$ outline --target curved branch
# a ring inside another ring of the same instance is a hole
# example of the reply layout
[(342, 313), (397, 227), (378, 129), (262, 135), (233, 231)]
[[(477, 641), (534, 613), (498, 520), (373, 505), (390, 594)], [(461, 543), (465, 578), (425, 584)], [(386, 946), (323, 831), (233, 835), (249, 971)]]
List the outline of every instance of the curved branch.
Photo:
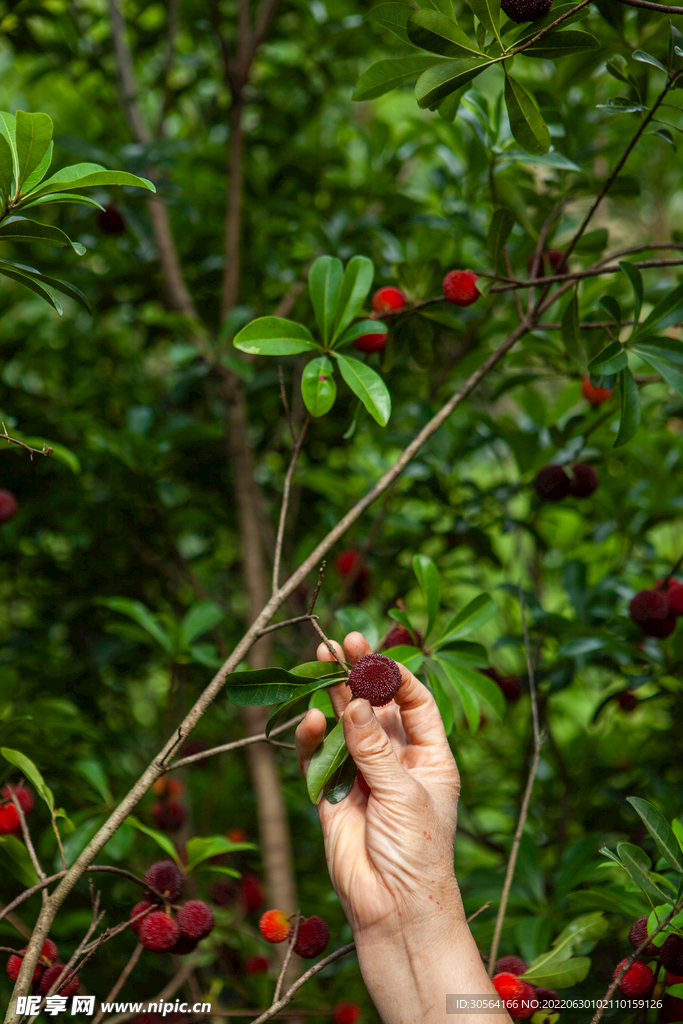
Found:
[(296, 993), (305, 983), (331, 963), (355, 949), (355, 942), (351, 942), (335, 951), (317, 963), (307, 971), (290, 987), (282, 998), (272, 1004), (267, 1011), (254, 1020), (251, 1024), (263, 1024), (274, 1016), (290, 1003)]

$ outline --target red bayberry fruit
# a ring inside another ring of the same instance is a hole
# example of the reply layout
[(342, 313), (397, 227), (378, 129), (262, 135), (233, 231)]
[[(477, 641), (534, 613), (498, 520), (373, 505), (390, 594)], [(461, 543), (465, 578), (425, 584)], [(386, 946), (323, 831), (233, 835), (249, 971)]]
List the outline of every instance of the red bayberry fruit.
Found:
[(632, 690), (625, 690), (617, 695), (617, 701), (621, 709), (626, 712), (632, 712), (637, 706), (639, 701), (637, 696)]
[(476, 285), (477, 277), (471, 270), (453, 270), (446, 274), (442, 283), (442, 288), (444, 296), (449, 303), (462, 307), (467, 307), (474, 303), (481, 295)]
[(226, 906), (232, 902), (236, 897), (237, 893), (237, 886), (232, 882), (215, 882), (210, 886), (209, 893), (210, 899), (219, 906)]
[(154, 863), (146, 872), (144, 878), (145, 884), (171, 901), (175, 900), (181, 895), (183, 887), (183, 875), (177, 865), (170, 860)]
[(248, 912), (253, 912), (258, 911), (262, 905), (263, 901), (263, 893), (260, 881), (258, 876), (252, 874), (243, 876), (240, 885), (240, 896)]
[[(23, 960), (23, 956), (17, 954), (13, 954), (9, 957), (6, 968), (6, 971), (11, 980), (16, 982), (20, 971)], [(44, 968), (42, 964), (38, 963), (35, 968), (32, 983), (38, 981), (43, 973)], [(26, 947), (20, 951), (23, 955), (26, 951)]]
[(247, 958), (244, 965), (245, 973), (250, 976), (267, 972), (269, 965), (267, 960), (265, 957), (258, 955), (254, 955)]
[(533, 1016), (536, 1012), (538, 1008), (538, 1002), (534, 988), (523, 981), (523, 992), (518, 996), (506, 999), (504, 1001), (509, 1014), (516, 1019), (525, 1019)]
[(598, 474), (594, 467), (586, 463), (578, 463), (572, 467), (572, 476), (570, 488), (570, 493), (577, 498), (586, 498), (592, 495), (597, 489), (600, 483)]
[(671, 614), (667, 595), (661, 591), (644, 589), (638, 592), (631, 600), (629, 604), (629, 613), (632, 619), (640, 628), (642, 632), (646, 635), (662, 638), (670, 634), (675, 626), (675, 618)]
[(536, 21), (550, 10), (552, 6), (552, 0), (501, 0), (501, 8), (508, 17), (517, 23)]
[(12, 834), (20, 831), (21, 827), (18, 813), (15, 806), (11, 803), (0, 807), (0, 835)]
[[(43, 973), (40, 982), (40, 993), (44, 995), (48, 993), (52, 987), (62, 976), (66, 979), (69, 973), (64, 965), (56, 964), (47, 968)], [(78, 993), (79, 983), (78, 975), (74, 975), (66, 983), (63, 987), (57, 989), (57, 994), (68, 998)]]
[(193, 951), (196, 947), (199, 940), (190, 938), (181, 934), (174, 946), (168, 951), (173, 955), (185, 955)]
[(392, 286), (388, 286), (378, 289), (374, 294), (372, 300), (372, 306), (375, 311), (379, 313), (385, 313), (401, 310), (406, 304), (406, 299), (404, 293), (398, 288)]
[[(645, 916), (636, 920), (632, 925), (629, 932), (629, 940), (634, 951), (638, 949), (642, 943), (648, 936), (647, 922), (648, 918)], [(648, 943), (640, 955), (650, 959), (659, 957), (659, 948), (652, 943)], [(637, 703), (637, 699), (634, 694), (634, 707)], [(620, 703), (623, 708), (621, 700)]]
[(45, 942), (41, 954), (41, 960), (43, 960), (50, 964), (54, 963), (58, 956), (58, 948), (54, 941), (48, 938)]
[(16, 785), (11, 785), (3, 787), (2, 792), (3, 799), (11, 802), (11, 792), (13, 792), (25, 814), (29, 814), (34, 810), (35, 802), (32, 791), (23, 783)]
[(555, 249), (544, 250), (544, 255), (548, 260), (550, 267), (553, 271), (558, 271), (564, 259), (564, 251)]
[(99, 226), (104, 233), (114, 235), (119, 235), (126, 231), (125, 221), (118, 209), (112, 205), (108, 205), (104, 210), (99, 213), (98, 218)]
[(535, 988), (535, 996), (539, 1004), (540, 1009), (560, 1010), (561, 1006), (560, 999), (557, 992), (548, 988), (539, 986)]
[(351, 598), (356, 603), (360, 603), (369, 595), (369, 582), (370, 570), (363, 562), (363, 555), (355, 550), (349, 549), (340, 553), (335, 562), (336, 571), (343, 578), (356, 573), (356, 567), (360, 564), (351, 589)]
[(272, 909), (264, 913), (259, 922), (259, 927), (261, 932), (266, 940), (271, 943), (279, 943), (285, 940), (290, 933), (291, 927), (289, 917), (285, 912), (277, 909)]
[(177, 916), (177, 921), (182, 936), (198, 941), (206, 937), (213, 930), (215, 923), (214, 915), (209, 906), (201, 900), (189, 900), (180, 907)]
[[(362, 559), (362, 555), (357, 550), (349, 549), (339, 553), (335, 562), (335, 566), (337, 571), (340, 576), (345, 577), (351, 574)], [(361, 571), (367, 571), (365, 566), (361, 566)]]
[(183, 825), (186, 817), (186, 812), (184, 806), (175, 800), (162, 800), (153, 804), (150, 813), (155, 826), (160, 830), (165, 831), (175, 831)]
[(508, 971), (493, 974), (492, 982), (499, 996), (504, 999), (517, 997), (523, 994), (525, 983), (520, 980), (515, 973)]
[(320, 955), (327, 946), (329, 939), (329, 928), (325, 921), (317, 915), (314, 915), (300, 922), (297, 938), (293, 951), (303, 958), (310, 959)]
[(373, 707), (383, 706), (389, 703), (394, 697), (401, 685), (401, 673), (396, 662), (382, 654), (372, 654), (361, 657), (351, 671), (348, 679), (348, 683), (354, 698), (368, 699)]
[(345, 1002), (337, 1005), (334, 1011), (333, 1018), (334, 1024), (358, 1024), (361, 1018), (361, 1010), (357, 1003)]
[(662, 1024), (679, 1024), (683, 1019), (683, 999), (670, 996), (664, 999), (658, 1020)]
[(581, 389), (583, 397), (588, 401), (591, 406), (597, 407), (610, 399), (613, 393), (612, 389), (597, 388), (592, 385), (588, 376), (582, 382)]
[(482, 674), (486, 675), (494, 681), (498, 685), (507, 701), (512, 703), (520, 698), (522, 691), (522, 687), (519, 678), (514, 676), (508, 676), (504, 677), (494, 668), (480, 670)]
[(419, 630), (414, 630), (415, 640), (411, 635), (410, 631), (404, 626), (396, 624), (392, 629), (387, 637), (384, 644), (385, 649), (397, 646), (405, 645), (422, 647), (423, 641), (423, 636)]
[(0, 489), (0, 524), (9, 521), (15, 515), (18, 510), (18, 503), (14, 495), (10, 492), (6, 490)]
[[(622, 994), (628, 997), (638, 997), (647, 995), (651, 992), (654, 985), (654, 975), (652, 969), (644, 962), (636, 960), (619, 982), (619, 988)], [(628, 958), (624, 958), (616, 967), (613, 976), (613, 981), (623, 966), (628, 962)]]
[(176, 797), (182, 795), (185, 789), (184, 783), (182, 781), (164, 776), (158, 779), (153, 783), (151, 788), (153, 792), (161, 797)]
[(669, 935), (659, 949), (660, 962), (666, 970), (676, 975), (683, 975), (683, 938), (677, 935)]
[(683, 984), (683, 975), (680, 976), (674, 975), (669, 972), (667, 972), (665, 981), (666, 987), (670, 987), (676, 984)]
[(657, 581), (654, 588), (666, 594), (668, 600), (671, 613), (676, 616), (683, 615), (683, 584), (676, 580), (669, 578), (664, 578)]
[(388, 331), (380, 333), (370, 333), (359, 336), (353, 342), (355, 348), (364, 353), (371, 353), (382, 350), (385, 346), (388, 338)]
[(180, 936), (180, 930), (177, 922), (162, 911), (158, 910), (148, 914), (143, 920), (139, 932), (139, 940), (146, 949), (157, 952), (168, 951), (174, 947)]
[(244, 829), (237, 827), (236, 828), (232, 828), (227, 831), (226, 836), (232, 843), (246, 843), (248, 840), (248, 834)]
[(556, 464), (547, 464), (537, 474), (534, 481), (534, 485), (538, 496), (541, 500), (549, 502), (557, 502), (565, 498), (571, 492), (571, 482), (563, 467)]
[(371, 794), (371, 789), (359, 768), (356, 775), (356, 779), (362, 792), (368, 798)]
[(496, 963), (495, 970), (496, 974), (506, 972), (518, 976), (526, 972), (528, 966), (523, 959), (516, 955), (510, 955), (499, 958)]
[[(131, 928), (136, 935), (139, 935), (140, 928), (144, 917), (139, 917), (140, 914), (151, 909), (157, 905), (144, 899), (143, 901), (137, 903), (131, 910), (129, 914), (129, 920), (131, 923)], [(133, 919), (138, 918), (137, 921)]]

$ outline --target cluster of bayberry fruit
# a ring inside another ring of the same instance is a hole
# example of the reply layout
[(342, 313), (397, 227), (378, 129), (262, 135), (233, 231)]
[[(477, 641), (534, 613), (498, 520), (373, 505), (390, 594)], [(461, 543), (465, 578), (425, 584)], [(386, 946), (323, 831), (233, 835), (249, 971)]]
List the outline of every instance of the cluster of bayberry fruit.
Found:
[[(329, 941), (329, 926), (320, 916), (314, 915), (300, 921), (293, 951), (303, 958), (310, 959), (317, 957), (325, 950)], [(281, 910), (273, 909), (265, 912), (260, 918), (259, 927), (262, 934), (267, 941), (274, 944), (283, 942), (289, 938), (292, 933), (294, 926), (292, 922), (293, 915), (288, 915)]]
[(644, 589), (635, 594), (629, 604), (629, 612), (632, 619), (645, 635), (664, 639), (674, 631), (677, 617), (683, 615), (683, 584), (669, 577), (659, 580), (652, 589)]
[(547, 988), (533, 985), (520, 978), (528, 969), (527, 965), (521, 957), (513, 955), (500, 958), (496, 963), (496, 972), (492, 978), (492, 982), (497, 993), (503, 1001), (510, 1015), (515, 1018), (524, 1019), (529, 1018), (541, 1010), (552, 1012), (560, 1009), (561, 1004), (557, 992)]
[[(653, 960), (666, 971), (666, 988), (683, 982), (683, 937), (671, 933), (659, 948), (651, 941), (640, 954), (642, 959), (636, 960), (620, 979), (619, 988), (623, 996), (630, 998), (646, 998), (652, 994), (655, 984), (655, 974), (650, 964)], [(669, 1024), (683, 1020), (683, 999), (667, 996), (663, 1001), (659, 1017), (660, 1024)], [(629, 942), (636, 951), (648, 937), (647, 917), (642, 917), (632, 924), (629, 934)], [(625, 957), (615, 968), (613, 978), (617, 977), (618, 973), (629, 959)]]
[[(46, 996), (66, 971), (65, 965), (56, 962), (58, 958), (58, 947), (49, 937), (45, 942), (38, 962), (34, 970), (32, 985), (34, 993)], [(7, 973), (13, 982), (17, 980), (21, 967), (26, 947), (20, 951), (11, 955), (8, 960), (6, 968)], [(61, 989), (57, 989), (56, 994), (69, 998), (77, 993), (80, 984), (78, 976), (74, 974), (71, 978), (65, 978), (66, 983)]]
[(183, 803), (178, 799), (184, 792), (184, 786), (181, 781), (171, 778), (161, 777), (152, 786), (152, 790), (160, 798), (152, 805), (150, 813), (155, 827), (163, 831), (173, 832), (181, 828), (186, 819), (186, 809)]
[(13, 793), (25, 815), (29, 814), (33, 811), (35, 803), (32, 791), (23, 782), (18, 785), (6, 786), (1, 790), (0, 813), (0, 835), (7, 835), (21, 832), (21, 826), (18, 812), (11, 798)]
[(161, 861), (152, 865), (145, 874), (144, 880), (149, 889), (144, 899), (134, 906), (129, 915), (132, 930), (137, 934), (140, 942), (145, 948), (155, 952), (167, 952), (177, 955), (183, 955), (192, 952), (200, 941), (210, 934), (215, 924), (213, 912), (203, 900), (189, 900), (178, 906), (176, 902), (182, 894), (183, 876), (177, 865), (172, 861)]
[(14, 495), (9, 490), (0, 489), (0, 524), (4, 523), (12, 519), (18, 510), (18, 503)]
[(579, 462), (570, 467), (569, 472), (560, 464), (549, 464), (543, 467), (535, 477), (534, 484), (538, 497), (544, 502), (558, 502), (570, 495), (579, 498), (588, 498), (599, 488), (599, 477), (594, 467), (587, 463)]

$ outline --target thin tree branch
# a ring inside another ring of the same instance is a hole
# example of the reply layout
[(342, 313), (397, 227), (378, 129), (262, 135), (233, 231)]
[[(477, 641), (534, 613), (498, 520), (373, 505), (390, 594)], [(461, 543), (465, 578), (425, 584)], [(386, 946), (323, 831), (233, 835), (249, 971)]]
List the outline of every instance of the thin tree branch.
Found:
[(276, 593), (280, 584), (280, 572), (285, 526), (289, 503), (291, 488), (291, 483), (297, 460), (301, 451), (306, 434), (311, 421), (310, 412), (306, 418), (294, 447), (284, 483), (283, 494), (274, 555), (272, 593)]
[(279, 630), (286, 627), (306, 621), (310, 621), (314, 616), (309, 613), (306, 613), (274, 624), (259, 631), (258, 636), (260, 637)]
[(335, 659), (345, 672), (347, 680), (350, 674), (350, 671), (345, 663), (337, 653), (332, 643), (319, 625), (316, 618), (312, 618), (311, 623), (316, 631), (319, 635), (324, 643)]
[(44, 881), (46, 877), (45, 873), (39, 861), (32, 842), (25, 814), (17, 797), (15, 789), (11, 786), (8, 786), (10, 797), (18, 815), (23, 839), (35, 870), (40, 880)]
[(245, 738), (185, 757), (169, 763), (164, 769), (164, 773), (198, 762), (212, 756), (259, 742), (267, 742), (273, 737), (299, 723), (305, 716), (305, 712), (272, 729), (268, 738), (265, 733), (253, 734)]
[(31, 459), (33, 458), (33, 454), (37, 454), (47, 456), (51, 456), (53, 453), (53, 448), (44, 444), (42, 449), (37, 449), (32, 447), (20, 440), (12, 437), (8, 433), (5, 423), (1, 423), (3, 432), (0, 436), (0, 440), (4, 440), (23, 448), (31, 454)]
[[(200, 953), (194, 953), (187, 958), (178, 972), (154, 998), (147, 1001), (147, 1004), (165, 1002), (186, 983), (196, 968), (200, 957)], [(106, 1018), (105, 1024), (124, 1024), (136, 1015), (139, 1011), (134, 1009)]]
[(301, 914), (297, 911), (295, 915), (288, 943), (287, 951), (277, 981), (271, 1005), (276, 1003), (279, 999), (286, 971), (291, 959), (293, 951), (298, 935), (301, 919)]
[[(275, 1003), (264, 1013), (254, 1020), (251, 1024), (263, 1024), (274, 1016), (290, 1003), (298, 990), (309, 980), (331, 963), (355, 949), (355, 943), (351, 942), (335, 951), (317, 963), (302, 975), (287, 991), (284, 996)], [(108, 1022), (108, 1024), (114, 1024), (114, 1022)]]
[[(135, 967), (140, 957), (144, 947), (138, 942), (122, 972), (107, 996), (102, 1002), (105, 1003), (110, 1003), (115, 1000)], [(101, 1007), (93, 1019), (92, 1024), (99, 1024), (103, 1017), (104, 1013)]]
[[(473, 920), (483, 912), (490, 906), (491, 901), (487, 901), (477, 910), (466, 918), (466, 923), (469, 923)], [(93, 1024), (97, 1024), (94, 1021)]]

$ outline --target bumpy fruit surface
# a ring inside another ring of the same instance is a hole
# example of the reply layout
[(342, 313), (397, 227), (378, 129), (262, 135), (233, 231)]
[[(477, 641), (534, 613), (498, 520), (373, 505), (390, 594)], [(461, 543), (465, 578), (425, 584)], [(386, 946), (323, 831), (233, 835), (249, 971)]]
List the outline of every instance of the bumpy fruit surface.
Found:
[(509, 1014), (516, 1019), (526, 1019), (532, 1017), (537, 1011), (537, 1001), (534, 988), (523, 981), (523, 990), (520, 995), (504, 1000)]
[(119, 235), (126, 231), (126, 226), (124, 218), (116, 207), (109, 205), (104, 210), (99, 213), (98, 218), (99, 225), (104, 234)]
[(240, 896), (247, 910), (253, 912), (259, 910), (263, 903), (263, 892), (260, 880), (257, 875), (244, 875), (240, 883)]
[[(654, 975), (652, 969), (644, 962), (636, 960), (632, 966), (619, 981), (619, 988), (622, 994), (628, 997), (638, 997), (648, 995), (654, 986)], [(613, 976), (613, 981), (623, 966), (628, 962), (628, 958), (624, 958), (616, 967)]]
[(443, 295), (449, 303), (462, 307), (470, 306), (479, 298), (481, 294), (476, 285), (477, 277), (471, 270), (452, 270), (444, 278), (442, 284)]
[(505, 971), (494, 974), (492, 982), (499, 996), (504, 999), (512, 999), (522, 995), (524, 991), (525, 983), (520, 980), (515, 973), (509, 971)]
[[(154, 903), (145, 900), (137, 903), (131, 910), (129, 914), (129, 920), (131, 923), (131, 928), (134, 933), (139, 935), (140, 928), (144, 917), (139, 917), (137, 916), (156, 907)], [(133, 919), (138, 918), (137, 921)]]
[[(9, 958), (6, 967), (6, 972), (12, 981), (16, 981), (20, 971), (23, 960), (23, 956), (12, 954)], [(35, 982), (39, 980), (43, 972), (44, 968), (42, 964), (38, 963), (35, 968), (32, 981)], [(26, 953), (26, 947), (19, 952)]]
[(11, 801), (11, 793), (13, 792), (17, 799), (21, 808), (26, 815), (30, 814), (34, 809), (35, 805), (34, 797), (32, 792), (24, 783), (17, 785), (11, 785), (3, 787), (2, 791), (2, 797), (4, 801)]
[(675, 627), (675, 617), (671, 614), (667, 595), (661, 591), (655, 589), (649, 590), (644, 589), (638, 592), (631, 600), (629, 604), (629, 613), (631, 618), (640, 628), (645, 635), (661, 638), (669, 636)]
[(144, 918), (139, 931), (139, 940), (146, 949), (157, 952), (170, 951), (180, 938), (180, 930), (176, 921), (169, 917), (162, 911), (154, 911)]
[(0, 835), (4, 835), (16, 833), (20, 831), (21, 827), (18, 813), (14, 805), (10, 803), (0, 807)]
[(358, 1024), (361, 1018), (361, 1010), (357, 1003), (345, 1002), (337, 1005), (334, 1012), (333, 1017), (334, 1024)]
[(18, 510), (18, 503), (14, 495), (10, 492), (6, 490), (0, 489), (0, 524), (4, 523), (12, 519)]
[(583, 397), (594, 407), (597, 407), (610, 399), (613, 393), (612, 389), (597, 388), (592, 385), (588, 376), (582, 382), (581, 389)]
[(258, 955), (254, 955), (247, 958), (244, 965), (245, 974), (249, 976), (256, 975), (267, 972), (269, 965), (267, 960), (265, 957)]
[(365, 778), (359, 768), (356, 775), (356, 779), (362, 792), (368, 798), (371, 794), (371, 789)]
[[(629, 932), (629, 940), (634, 951), (638, 949), (642, 943), (648, 936), (647, 923), (648, 919), (646, 916), (640, 918), (633, 923)], [(642, 950), (640, 955), (647, 959), (659, 958), (659, 948), (651, 942)], [(637, 698), (634, 694), (635, 704), (637, 704)], [(622, 707), (624, 705), (620, 702)]]
[(146, 872), (144, 878), (145, 884), (171, 901), (175, 900), (181, 895), (183, 887), (183, 876), (177, 865), (173, 861), (167, 860), (154, 863)]
[(683, 938), (677, 935), (670, 935), (665, 941), (659, 949), (659, 955), (661, 963), (665, 969), (675, 975), (683, 975)]
[(510, 19), (518, 23), (535, 21), (548, 13), (552, 6), (552, 0), (501, 0), (501, 8)]
[(394, 697), (401, 685), (401, 674), (396, 662), (382, 654), (371, 654), (360, 658), (350, 673), (348, 683), (354, 698), (362, 698), (368, 700), (373, 707), (383, 706), (389, 703)]
[(213, 930), (215, 923), (214, 915), (209, 906), (201, 900), (189, 900), (180, 907), (176, 918), (182, 936), (198, 941), (206, 937)]
[[(48, 993), (54, 984), (63, 976), (65, 979), (69, 973), (64, 965), (53, 965), (45, 970), (42, 975), (40, 982), (40, 993), (44, 995)], [(56, 989), (56, 994), (69, 998), (78, 992), (79, 984), (79, 980), (78, 975), (74, 975), (63, 987)]]
[(499, 958), (494, 969), (496, 974), (507, 972), (518, 976), (524, 973), (527, 969), (527, 965), (523, 959), (516, 955), (509, 955)]
[(573, 466), (570, 492), (574, 497), (581, 498), (585, 498), (589, 497), (598, 489), (600, 482), (598, 474), (594, 467), (586, 463), (579, 463)]
[(423, 636), (419, 630), (414, 630), (415, 640), (409, 630), (403, 626), (398, 624), (392, 628), (385, 641), (384, 646), (387, 650), (392, 647), (405, 645), (422, 647), (423, 641)]
[(370, 333), (359, 336), (353, 342), (354, 347), (359, 351), (365, 353), (371, 353), (381, 351), (386, 345), (388, 337), (388, 331), (381, 333)]
[(404, 293), (398, 288), (392, 286), (389, 286), (378, 289), (374, 294), (372, 300), (372, 306), (375, 311), (379, 313), (384, 313), (397, 311), (403, 308), (406, 304), (406, 299)]
[(571, 492), (571, 482), (563, 467), (556, 464), (548, 464), (538, 472), (534, 481), (534, 485), (538, 496), (541, 500), (549, 502), (557, 502), (565, 498)]
[(172, 832), (178, 830), (184, 823), (186, 816), (186, 811), (184, 806), (176, 800), (161, 800), (153, 804), (150, 813), (155, 826), (162, 831)]
[(279, 943), (285, 940), (289, 935), (291, 926), (288, 915), (282, 911), (275, 908), (264, 913), (259, 922), (259, 929), (266, 940), (271, 943)]
[(293, 951), (303, 958), (310, 959), (320, 955), (327, 946), (329, 939), (329, 928), (325, 921), (317, 915), (314, 915), (300, 922), (297, 938)]

